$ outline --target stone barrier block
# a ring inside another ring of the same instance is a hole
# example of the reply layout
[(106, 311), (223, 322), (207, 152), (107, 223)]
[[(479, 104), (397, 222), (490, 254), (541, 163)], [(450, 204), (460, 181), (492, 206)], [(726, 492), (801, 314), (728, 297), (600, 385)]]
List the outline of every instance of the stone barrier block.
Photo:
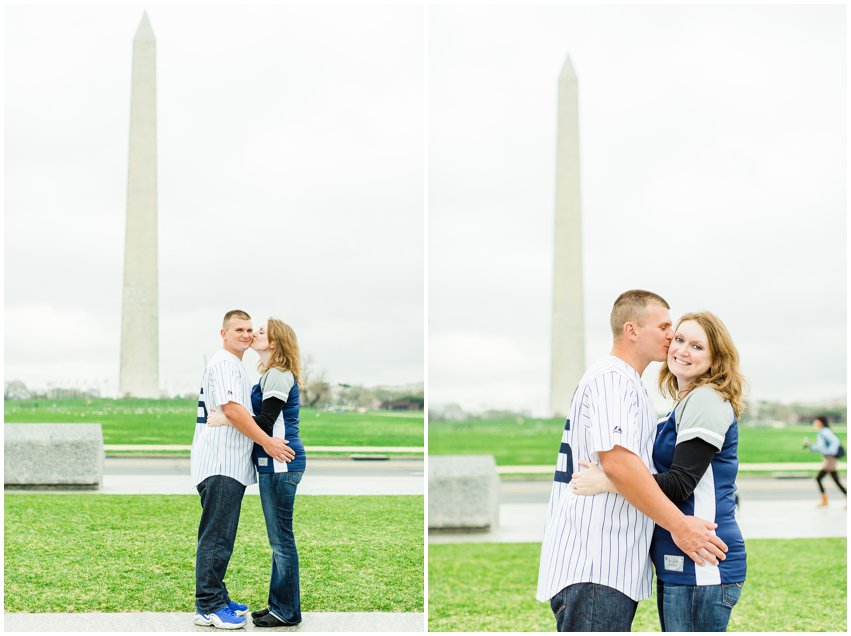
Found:
[(465, 529), (470, 530), (485, 530), (498, 528), (499, 512), (499, 495), (500, 483), (494, 458), (490, 455), (475, 455), (471, 456), (434, 456), (429, 458), (428, 493), (428, 525), (430, 529), (449, 530)]
[(59, 487), (96, 489), (102, 487), (104, 454), (101, 424), (84, 424), (47, 423), (41, 424), (4, 424), (4, 484), (10, 487)]

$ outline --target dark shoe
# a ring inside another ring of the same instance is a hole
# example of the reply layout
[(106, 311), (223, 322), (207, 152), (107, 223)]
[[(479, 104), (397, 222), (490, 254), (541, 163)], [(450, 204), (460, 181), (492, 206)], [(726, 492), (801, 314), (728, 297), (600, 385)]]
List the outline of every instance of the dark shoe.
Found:
[(253, 622), (256, 627), (269, 627), (292, 626), (298, 625), (300, 623), (289, 623), (280, 620), (270, 613), (269, 614), (268, 609), (266, 614), (257, 618), (254, 618)]
[(252, 612), (251, 613), (252, 618), (258, 618), (266, 615), (269, 614), (269, 609), (268, 607), (261, 610), (256, 611)]

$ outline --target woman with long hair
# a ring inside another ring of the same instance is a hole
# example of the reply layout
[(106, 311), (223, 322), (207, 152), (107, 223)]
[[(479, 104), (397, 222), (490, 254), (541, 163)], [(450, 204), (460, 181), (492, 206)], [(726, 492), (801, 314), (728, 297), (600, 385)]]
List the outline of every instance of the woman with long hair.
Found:
[[(716, 316), (707, 311), (685, 314), (679, 321), (659, 377), (660, 391), (677, 401), (668, 416), (658, 424), (653, 453), (657, 484), (684, 514), (696, 516), (717, 523), (716, 533), (728, 546), (726, 558), (715, 565), (698, 566), (675, 545), (668, 530), (656, 525), (650, 550), (657, 577), (657, 603), (662, 631), (725, 631), (733, 608), (740, 596), (746, 576), (746, 557), (744, 541), (735, 518), (735, 483), (738, 466), (738, 419), (744, 408), (742, 398), (744, 379), (739, 369), (739, 356), (728, 330)], [(606, 475), (592, 463), (580, 462), (587, 470), (573, 474), (572, 487), (577, 494), (588, 495), (616, 491)]]
[[(256, 330), (251, 346), (260, 356), (258, 368), (262, 375), (252, 391), (252, 406), (257, 424), (271, 436), (286, 439), (295, 456), (290, 463), (274, 461), (259, 445), (255, 445), (252, 457), (258, 472), (261, 502), (272, 552), (271, 574), (267, 608), (252, 613), (254, 625), (260, 627), (292, 626), (301, 623), (298, 557), (292, 522), (296, 490), (306, 468), (306, 456), (304, 446), (299, 434), (299, 387), (302, 380), (301, 358), (296, 334), (289, 325), (275, 318), (271, 318)], [(209, 416), (215, 425), (228, 424), (227, 419), (219, 413)]]

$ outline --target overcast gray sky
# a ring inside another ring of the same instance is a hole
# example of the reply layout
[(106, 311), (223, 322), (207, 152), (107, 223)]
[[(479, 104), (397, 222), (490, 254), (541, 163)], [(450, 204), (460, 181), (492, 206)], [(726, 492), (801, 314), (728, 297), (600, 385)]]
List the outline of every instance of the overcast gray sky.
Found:
[[(669, 298), (674, 316), (696, 309), (712, 309), (726, 322), (738, 344), (754, 397), (809, 400), (844, 396), (846, 388), (846, 19), (844, 6), (431, 6), (428, 10), (428, 96), (425, 100), (422, 6), (151, 6), (147, 7), (158, 45), (161, 383), (169, 391), (195, 390), (204, 357), (217, 349), (219, 319), (224, 310), (242, 306), (260, 320), (274, 313), (295, 326), (305, 351), (338, 382), (404, 383), (423, 379), (423, 226), (425, 106), (429, 108), (429, 390), (431, 404), (457, 402), (470, 409), (502, 407), (544, 410), (547, 401), (557, 76), (568, 52), (579, 76), (587, 363), (608, 350), (607, 315), (613, 299), (624, 289), (646, 286)], [(145, 6), (5, 6), (5, 377), (38, 384), (117, 386), (132, 36)]]
[[(548, 401), (557, 75), (569, 53), (579, 80), (586, 335), (586, 364), (610, 350), (608, 315), (614, 298), (628, 288), (648, 288), (668, 298), (673, 318), (700, 308), (713, 311), (728, 325), (740, 352), (753, 397), (789, 401), (844, 397), (846, 390), (846, 15), (845, 6), (432, 6), (429, 11), (429, 404), (456, 402), (468, 409), (513, 408), (544, 412)], [(644, 379), (652, 385), (659, 366), (651, 365)]]
[[(293, 325), (303, 349), (335, 382), (400, 384), (423, 381), (424, 173), (424, 15), (422, 6), (311, 7), (307, 6), (146, 6), (157, 41), (159, 166), (160, 382), (170, 392), (196, 390), (205, 357), (221, 346), (218, 330), (223, 312), (236, 307), (249, 311), (258, 323), (273, 313)], [(117, 392), (119, 360), (132, 40), (145, 6), (5, 6), (5, 377), (36, 385), (93, 386)]]

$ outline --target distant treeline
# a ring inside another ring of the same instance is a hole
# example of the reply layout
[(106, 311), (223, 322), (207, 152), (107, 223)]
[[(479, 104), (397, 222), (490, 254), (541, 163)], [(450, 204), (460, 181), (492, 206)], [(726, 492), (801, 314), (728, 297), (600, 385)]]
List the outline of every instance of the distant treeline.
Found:
[[(775, 426), (809, 424), (817, 415), (826, 415), (831, 423), (843, 426), (847, 424), (847, 405), (844, 399), (821, 404), (803, 403), (788, 404), (766, 401), (754, 401), (747, 404), (747, 408), (740, 419), (741, 426)], [(429, 408), (429, 421), (503, 420), (515, 419), (521, 421), (540, 418), (534, 418), (529, 411), (517, 411), (501, 409), (478, 412), (466, 412), (457, 403)]]
[[(345, 384), (331, 384), (317, 373), (318, 377), (308, 378), (301, 390), (301, 402), (305, 407), (320, 408), (407, 410), (420, 411), (424, 410), (424, 393), (422, 385), (395, 387), (367, 387)], [(5, 382), (4, 393), (4, 400), (35, 400), (39, 399), (56, 400), (94, 399), (103, 397), (98, 389), (86, 389), (53, 387), (46, 389), (29, 389), (20, 379)], [(174, 395), (163, 395), (162, 399), (197, 400), (197, 393)]]

